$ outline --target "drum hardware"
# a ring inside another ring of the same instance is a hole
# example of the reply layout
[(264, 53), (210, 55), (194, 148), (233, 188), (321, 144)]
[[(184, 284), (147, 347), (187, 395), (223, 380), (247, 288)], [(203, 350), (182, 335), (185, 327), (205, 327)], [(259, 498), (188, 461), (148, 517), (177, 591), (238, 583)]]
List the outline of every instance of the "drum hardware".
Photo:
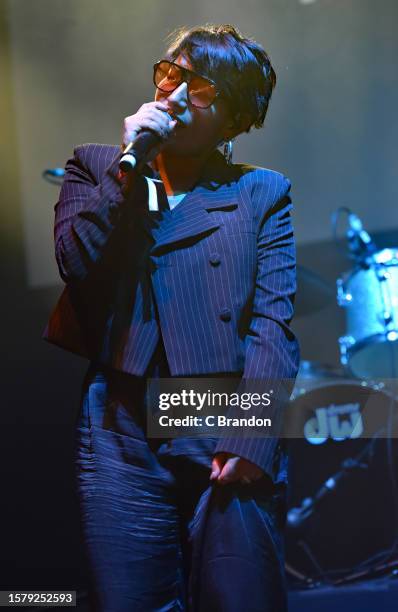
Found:
[(351, 303), (353, 298), (351, 293), (350, 293), (344, 289), (344, 285), (343, 281), (340, 277), (336, 282), (337, 292), (337, 302), (340, 307), (343, 307)]
[(344, 213), (347, 217), (348, 229), (346, 230), (345, 237), (347, 241), (350, 257), (359, 262), (362, 266), (367, 266), (367, 257), (375, 252), (377, 247), (369, 234), (364, 228), (362, 222), (358, 216), (352, 212), (352, 210), (347, 207), (343, 206), (337, 209), (332, 215), (331, 221), (334, 239), (337, 243), (337, 228), (339, 217)]
[(398, 559), (385, 563), (380, 563), (369, 569), (364, 570), (355, 572), (345, 577), (338, 580), (334, 581), (334, 586), (340, 586), (344, 584), (350, 583), (368, 578), (375, 578), (379, 576), (386, 575), (386, 573), (390, 573), (391, 577), (395, 577), (396, 579), (398, 568)]
[[(301, 362), (289, 409), (293, 413), (296, 439), (290, 439), (290, 500), (287, 515), (286, 548), (286, 569), (288, 576), (308, 588), (322, 583), (343, 584), (392, 570), (397, 567), (398, 537), (397, 527), (398, 493), (394, 464), (398, 457), (397, 399), (398, 365), (398, 249), (378, 249), (369, 234), (365, 231), (359, 218), (345, 207), (336, 212), (334, 221), (335, 237), (338, 213), (348, 213), (349, 228), (346, 234), (349, 255), (355, 262), (354, 268), (337, 280), (337, 303), (346, 311), (346, 333), (339, 338), (341, 369), (306, 361)], [(373, 426), (367, 426), (367, 417)]]
[(341, 363), (349, 369), (353, 375), (362, 378), (395, 378), (398, 373), (398, 249), (383, 249), (374, 253), (368, 260), (368, 267), (358, 266), (337, 280), (337, 303), (346, 310), (346, 325), (347, 333), (339, 338), (340, 354)]
[(336, 491), (338, 485), (341, 480), (348, 475), (351, 470), (358, 469), (367, 469), (368, 465), (360, 462), (360, 458), (346, 458), (341, 464), (340, 470), (328, 478), (314, 495), (313, 497), (307, 497), (303, 499), (301, 505), (290, 509), (287, 514), (287, 526), (296, 529), (302, 528), (304, 524), (316, 510), (319, 503), (329, 494)]
[(347, 379), (347, 372), (341, 367), (309, 360), (303, 360), (300, 361), (298, 374), (297, 375), (297, 381), (314, 381), (318, 387), (319, 385), (319, 380), (324, 379)]
[(338, 305), (344, 308), (346, 313), (346, 333), (339, 338), (340, 354), (341, 363), (357, 378), (395, 378), (398, 373), (398, 249), (386, 249), (378, 250), (370, 235), (365, 231), (359, 217), (346, 207), (340, 207), (332, 217), (335, 238), (338, 217), (342, 212), (346, 213), (349, 227), (346, 233), (350, 257), (355, 260), (355, 267), (338, 279), (336, 284)]
[(315, 388), (330, 385), (334, 383), (339, 385), (350, 384), (360, 385), (362, 387), (368, 387), (375, 390), (382, 390), (385, 386), (384, 381), (360, 380), (352, 377), (347, 368), (335, 366), (308, 360), (301, 360), (295, 384), (290, 399), (293, 401)]
[(340, 361), (343, 366), (347, 366), (349, 362), (349, 349), (355, 345), (355, 340), (353, 336), (342, 336), (338, 338), (340, 350)]
[[(369, 381), (352, 380), (344, 370), (310, 362), (303, 362), (289, 409), (298, 416), (302, 438), (290, 439), (290, 499), (287, 516), (286, 547), (286, 571), (289, 577), (307, 588), (322, 583), (336, 584), (355, 579), (355, 575), (368, 576), (394, 557), (391, 545), (396, 527), (395, 504), (386, 495), (386, 480), (380, 476), (388, 473), (388, 459), (385, 452), (385, 437), (391, 433), (389, 424), (391, 412), (396, 418), (397, 412), (396, 398), (380, 384), (375, 385)], [(334, 419), (337, 413), (346, 422), (343, 428), (335, 434), (329, 421), (330, 429), (318, 445), (303, 436), (304, 426), (316, 414), (319, 409)], [(355, 438), (355, 429), (347, 426), (348, 418), (357, 404), (364, 421), (364, 436)], [(367, 415), (377, 415), (381, 426), (374, 429), (372, 434), (366, 425)], [(378, 562), (372, 562), (378, 556)]]

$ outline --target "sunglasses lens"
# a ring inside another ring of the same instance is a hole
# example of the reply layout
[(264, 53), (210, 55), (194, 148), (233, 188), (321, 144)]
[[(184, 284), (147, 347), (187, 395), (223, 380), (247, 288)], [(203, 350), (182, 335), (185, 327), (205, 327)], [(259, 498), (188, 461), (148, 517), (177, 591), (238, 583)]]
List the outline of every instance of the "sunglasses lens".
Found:
[(201, 77), (194, 77), (189, 84), (189, 97), (192, 104), (200, 108), (205, 108), (211, 105), (216, 97), (217, 93), (215, 86), (211, 83), (205, 79)]
[[(211, 82), (204, 78), (191, 72), (191, 77), (187, 80), (188, 84), (188, 93), (190, 102), (195, 106), (199, 108), (206, 108), (210, 106), (217, 96), (217, 92), (216, 88)], [(154, 66), (154, 83), (157, 88), (163, 92), (170, 93), (176, 89), (184, 80), (185, 71), (180, 69), (177, 65), (164, 60)]]
[(165, 92), (172, 92), (182, 81), (182, 73), (177, 66), (168, 62), (161, 62), (156, 65), (154, 75), (154, 82), (157, 88)]

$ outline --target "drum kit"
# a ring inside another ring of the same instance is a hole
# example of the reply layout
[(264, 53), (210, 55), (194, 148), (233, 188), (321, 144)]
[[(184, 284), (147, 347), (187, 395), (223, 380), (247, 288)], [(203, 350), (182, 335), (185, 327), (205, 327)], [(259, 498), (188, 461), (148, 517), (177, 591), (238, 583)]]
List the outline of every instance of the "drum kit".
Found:
[[(398, 436), (396, 423), (398, 400), (396, 385), (398, 374), (398, 249), (376, 249), (372, 241), (358, 241), (358, 231), (355, 236), (354, 268), (337, 280), (337, 304), (345, 310), (345, 333), (339, 340), (341, 366), (336, 367), (302, 360), (287, 413), (296, 428), (291, 428), (288, 442), (290, 459), (289, 495), (286, 536), (286, 571), (292, 586), (311, 587), (322, 584), (339, 585), (387, 572), (398, 572), (398, 448), (395, 440)], [(302, 301), (297, 315), (307, 315), (330, 304), (331, 291), (326, 282), (310, 271), (298, 268), (298, 285), (301, 292), (311, 297)]]

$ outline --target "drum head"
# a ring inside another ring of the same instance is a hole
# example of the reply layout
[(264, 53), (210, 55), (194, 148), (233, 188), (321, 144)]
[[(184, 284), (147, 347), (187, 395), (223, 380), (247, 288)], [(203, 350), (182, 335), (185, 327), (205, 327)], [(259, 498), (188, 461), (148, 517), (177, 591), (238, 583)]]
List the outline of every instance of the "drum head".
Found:
[[(385, 393), (364, 387), (359, 384), (344, 384), (338, 383), (312, 390), (293, 401), (289, 409), (296, 423), (301, 423), (302, 439), (288, 439), (290, 463), (288, 519), (307, 497), (313, 499), (329, 479), (341, 472), (343, 463), (353, 459), (353, 467), (347, 468), (341, 478), (337, 477), (334, 489), (327, 491), (310, 515), (298, 525), (288, 520), (286, 534), (286, 562), (294, 571), (313, 580), (321, 579), (326, 576), (332, 580), (349, 575), (369, 558), (391, 547), (394, 541), (398, 518), (395, 514), (388, 454), (388, 443), (384, 434), (372, 440), (354, 437), (359, 431), (347, 426), (349, 412), (377, 411), (380, 421), (386, 424), (392, 409), (396, 410), (396, 403)], [(320, 409), (340, 414), (334, 425), (326, 417), (322, 422)], [(397, 440), (391, 439), (392, 452), (395, 463), (393, 470), (396, 475), (398, 469)], [(339, 430), (337, 424), (342, 418), (347, 424)], [(310, 438), (313, 431), (317, 431), (318, 437)], [(367, 423), (362, 429), (367, 434)], [(319, 434), (323, 427), (323, 439)]]
[(387, 335), (376, 335), (360, 342), (353, 346), (349, 351), (349, 367), (353, 375), (364, 379), (371, 378), (376, 378), (393, 379), (398, 378), (398, 341), (388, 340)]

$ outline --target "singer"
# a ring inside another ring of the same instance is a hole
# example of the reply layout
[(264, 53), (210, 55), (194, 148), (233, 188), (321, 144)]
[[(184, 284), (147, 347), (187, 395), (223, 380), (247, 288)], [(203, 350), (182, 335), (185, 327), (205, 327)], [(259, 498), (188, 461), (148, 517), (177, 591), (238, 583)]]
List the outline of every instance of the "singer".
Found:
[[(168, 50), (154, 66), (155, 97), (123, 120), (121, 146), (90, 144), (78, 146), (66, 166), (66, 173), (55, 212), (55, 253), (61, 277), (67, 284), (45, 330), (45, 339), (91, 360), (84, 379), (76, 432), (76, 464), (83, 533), (91, 578), (92, 610), (110, 612), (178, 610), (241, 612), (281, 612), (286, 610), (282, 533), (285, 518), (286, 456), (284, 445), (277, 437), (247, 437), (154, 439), (146, 434), (149, 379), (160, 377), (236, 377), (240, 380), (295, 380), (299, 359), (298, 343), (290, 328), (296, 283), (289, 180), (276, 171), (232, 162), (232, 141), (241, 133), (262, 127), (277, 77), (265, 49), (230, 25), (208, 25), (174, 32)], [(135, 161), (121, 162), (127, 148)], [(277, 410), (280, 419), (283, 401)]]

